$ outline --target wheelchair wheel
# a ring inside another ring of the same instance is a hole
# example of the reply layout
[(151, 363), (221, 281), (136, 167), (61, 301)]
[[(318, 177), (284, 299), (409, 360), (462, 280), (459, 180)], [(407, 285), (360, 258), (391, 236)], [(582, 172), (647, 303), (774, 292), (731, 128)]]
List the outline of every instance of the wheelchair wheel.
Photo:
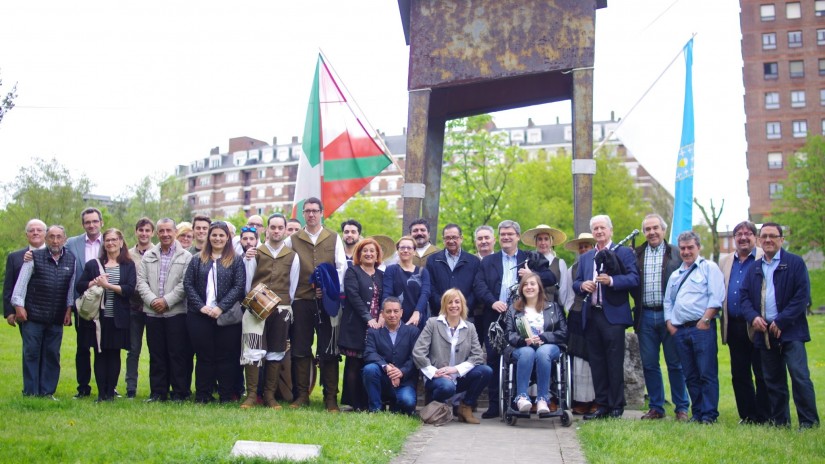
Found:
[(490, 401), (498, 400), (499, 404), (499, 410), (502, 418), (503, 416), (506, 420), (506, 412), (509, 407), (509, 400), (511, 393), (511, 388), (508, 381), (509, 368), (505, 365), (503, 355), (500, 360), (499, 371), (499, 397), (496, 399), (491, 398)]
[(514, 426), (517, 424), (518, 418), (515, 416), (505, 414), (505, 423), (510, 426)]
[(561, 424), (564, 427), (570, 427), (572, 424), (572, 417), (570, 412), (565, 410), (561, 416), (560, 418)]
[(565, 375), (565, 400), (566, 405), (565, 409), (572, 407), (572, 362), (571, 355), (563, 354), (564, 359)]

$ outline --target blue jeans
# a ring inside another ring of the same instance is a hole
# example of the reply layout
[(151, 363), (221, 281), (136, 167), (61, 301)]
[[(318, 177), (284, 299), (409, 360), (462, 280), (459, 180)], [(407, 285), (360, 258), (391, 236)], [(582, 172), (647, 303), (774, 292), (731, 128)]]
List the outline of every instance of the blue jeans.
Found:
[(395, 412), (402, 412), (408, 414), (412, 414), (415, 410), (417, 399), (416, 391), (414, 386), (406, 385), (401, 385), (397, 387), (393, 387), (390, 379), (377, 363), (372, 363), (365, 366), (362, 371), (362, 377), (365, 390), (367, 391), (369, 411), (373, 412), (381, 410), (383, 398), (387, 398), (391, 400), (391, 410)]
[(719, 394), (716, 324), (715, 320), (711, 320), (709, 329), (703, 330), (696, 327), (682, 327), (677, 330), (675, 338), (686, 381), (687, 388), (690, 396), (692, 418), (698, 421), (716, 421), (719, 414), (718, 410)]
[(664, 319), (664, 312), (642, 309), (642, 315), (638, 335), (645, 382), (649, 398), (649, 408), (664, 414), (665, 393), (660, 363), (660, 354), (659, 348), (661, 344), (667, 366), (671, 393), (676, 412), (687, 412), (689, 405), (689, 401), (682, 367), (674, 338), (669, 334)]
[(466, 404), (470, 406), (476, 406), (478, 397), (487, 386), (490, 381), (493, 371), (491, 367), (487, 365), (477, 365), (463, 377), (458, 378), (456, 384), (448, 377), (443, 377), (428, 379), (425, 383), (425, 390), (431, 396), (433, 400), (446, 403), (457, 393), (466, 392), (463, 401)]
[(802, 341), (781, 342), (771, 336), (770, 342), (771, 349), (760, 348), (763, 372), (767, 389), (769, 405), (768, 420), (775, 425), (781, 426), (790, 425), (789, 404), (789, 396), (787, 384), (786, 370), (790, 374), (794, 401), (797, 410), (800, 426), (812, 426), (820, 424), (816, 405), (814, 388), (811, 380), (808, 366), (806, 349)]
[(63, 325), (49, 324), (27, 321), (20, 324), (21, 330), (23, 353), (23, 394), (32, 396), (51, 395), (55, 393), (59, 378), (60, 370), (60, 350), (63, 333)]
[(551, 344), (544, 344), (537, 348), (534, 346), (526, 346), (515, 349), (512, 354), (512, 359), (516, 366), (516, 392), (518, 396), (527, 398), (527, 391), (534, 365), (536, 369), (537, 397), (536, 401), (543, 400), (548, 401), (549, 399), (551, 372), (552, 372), (552, 362), (560, 357), (561, 352), (558, 346)]

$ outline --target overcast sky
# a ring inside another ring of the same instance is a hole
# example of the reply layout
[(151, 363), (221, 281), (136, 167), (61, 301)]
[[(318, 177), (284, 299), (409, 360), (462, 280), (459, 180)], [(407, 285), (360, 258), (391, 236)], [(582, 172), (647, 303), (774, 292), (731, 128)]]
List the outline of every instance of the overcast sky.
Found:
[[(148, 174), (172, 171), (175, 166), (206, 156), (215, 145), (226, 153), (229, 137), (246, 135), (272, 143), (273, 136), (283, 142), (301, 133), (318, 50), (322, 49), (373, 126), (388, 134), (399, 134), (406, 125), (408, 50), (404, 40), (397, 3), (389, 0), (320, 1), (177, 2), (146, 0), (140, 2), (7, 0), (0, 4), (0, 75), (3, 94), (18, 81), (17, 106), (0, 123), (0, 154), (4, 164), (0, 182), (9, 182), (33, 157), (56, 158), (75, 173), (86, 173), (95, 184), (94, 193), (116, 196)], [(632, 114), (627, 112), (669, 64), (694, 32), (694, 86), (696, 125), (695, 195), (703, 202), (726, 200), (722, 226), (735, 224), (747, 216), (743, 95), (738, 2), (713, 0), (608, 0), (608, 8), (597, 12), (594, 120), (629, 116), (619, 135), (639, 160), (672, 193), (680, 137), (684, 86), (684, 62), (680, 57)], [(525, 125), (529, 116), (538, 124), (570, 121), (569, 101), (495, 114), (499, 127)]]

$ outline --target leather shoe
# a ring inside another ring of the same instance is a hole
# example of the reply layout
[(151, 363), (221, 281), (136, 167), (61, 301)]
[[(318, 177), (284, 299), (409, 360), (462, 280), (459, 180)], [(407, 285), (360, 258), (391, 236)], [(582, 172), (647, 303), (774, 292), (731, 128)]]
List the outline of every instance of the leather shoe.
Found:
[(590, 412), (590, 408), (588, 404), (578, 404), (574, 406), (573, 406), (571, 410), (574, 415), (582, 415), (586, 414)]
[(558, 401), (557, 399), (553, 398), (552, 398), (549, 403), (549, 410), (552, 414), (553, 413), (557, 412), (559, 408)]
[(484, 413), (483, 412), (481, 417), (484, 419), (488, 419), (499, 418), (500, 416), (500, 411), (498, 406), (496, 403), (496, 406), (490, 406)]
[(665, 416), (665, 414), (659, 411), (654, 409), (650, 409), (649, 411), (642, 416), (641, 415), (641, 420), (650, 420), (663, 419)]
[(166, 398), (163, 397), (159, 395), (151, 395), (151, 396), (143, 402), (147, 403), (162, 402), (166, 401)]
[(681, 422), (687, 422), (689, 419), (687, 412), (683, 411), (677, 411), (676, 414), (676, 421)]
[(612, 418), (622, 418), (624, 410), (620, 408), (615, 408), (617, 409), (612, 409), (608, 415)]
[(602, 407), (598, 407), (594, 412), (586, 414), (582, 417), (585, 421), (590, 420), (604, 419), (609, 417), (610, 413), (607, 409)]

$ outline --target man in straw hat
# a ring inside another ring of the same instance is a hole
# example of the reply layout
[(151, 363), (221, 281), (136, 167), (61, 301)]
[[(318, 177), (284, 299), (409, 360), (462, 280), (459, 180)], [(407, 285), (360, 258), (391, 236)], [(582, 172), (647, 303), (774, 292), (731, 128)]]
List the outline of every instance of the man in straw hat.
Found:
[(525, 232), (522, 236), (521, 242), (527, 245), (536, 248), (548, 261), (551, 272), (556, 276), (557, 284), (546, 288), (545, 289), (546, 295), (565, 309), (569, 309), (573, 302), (572, 284), (570, 280), (567, 266), (564, 260), (557, 257), (554, 250), (555, 246), (563, 244), (567, 238), (563, 232), (543, 224)]
[[(595, 411), (596, 407), (593, 402), (595, 395), (582, 322), (582, 298), (574, 295), (574, 300), (568, 314), (568, 354), (572, 357), (573, 387), (572, 397), (573, 401), (572, 410), (574, 414), (582, 415)], [(592, 234), (586, 233), (580, 233), (577, 239), (565, 243), (564, 247), (580, 256), (594, 248), (596, 242)], [(578, 270), (580, 262), (578, 260), (570, 267), (569, 280), (572, 289), (572, 281)]]

